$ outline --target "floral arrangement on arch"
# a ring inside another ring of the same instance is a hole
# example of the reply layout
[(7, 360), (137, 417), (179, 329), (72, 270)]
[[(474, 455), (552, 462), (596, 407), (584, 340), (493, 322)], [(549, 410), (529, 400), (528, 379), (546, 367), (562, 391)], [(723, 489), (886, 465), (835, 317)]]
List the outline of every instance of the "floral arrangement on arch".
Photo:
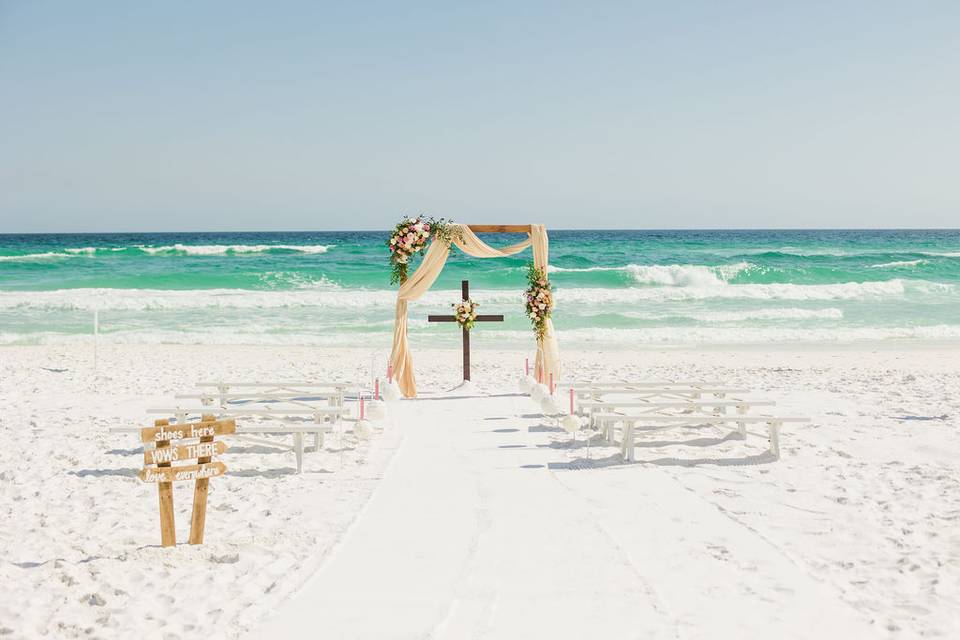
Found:
[(389, 239), (386, 243), (391, 253), (390, 257), (391, 267), (391, 284), (404, 283), (408, 276), (409, 263), (415, 254), (423, 255), (431, 237), (438, 239), (450, 245), (460, 230), (450, 221), (442, 218), (438, 219), (430, 217), (417, 216), (403, 218), (395, 227)]
[(452, 305), (454, 309), (454, 316), (458, 325), (464, 330), (469, 331), (473, 328), (478, 314), (477, 309), (480, 305), (473, 301), (468, 299)]
[(528, 287), (525, 292), (526, 308), (527, 315), (530, 319), (538, 341), (544, 338), (547, 327), (547, 322), (551, 316), (554, 304), (551, 285), (544, 270), (531, 263), (528, 267), (527, 277)]

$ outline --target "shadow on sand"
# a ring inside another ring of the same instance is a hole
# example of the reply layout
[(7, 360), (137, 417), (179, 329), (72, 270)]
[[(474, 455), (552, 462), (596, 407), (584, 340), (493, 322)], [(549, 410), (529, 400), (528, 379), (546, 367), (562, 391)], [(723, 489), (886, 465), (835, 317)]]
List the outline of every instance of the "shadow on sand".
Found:
[[(227, 476), (240, 477), (280, 478), (281, 477), (298, 475), (296, 469), (292, 468), (282, 468), (278, 469), (271, 469), (259, 470), (253, 469), (235, 470), (231, 470), (226, 473)], [(329, 474), (334, 472), (324, 469), (318, 470), (305, 470), (299, 475), (320, 474)]]
[(129, 477), (134, 478), (138, 476), (139, 470), (137, 469), (82, 469), (84, 470), (73, 471), (69, 471), (67, 475), (73, 475), (79, 477), (106, 477), (110, 476)]
[[(768, 451), (757, 454), (726, 458), (689, 458), (665, 457), (653, 459), (640, 459), (632, 462), (624, 461), (620, 452), (599, 458), (578, 458), (568, 461), (548, 464), (549, 469), (586, 469), (619, 466), (647, 465), (680, 467), (715, 466), (747, 466), (772, 463), (776, 461), (776, 457)], [(722, 437), (703, 437), (681, 440), (642, 440), (635, 443), (635, 450), (650, 449), (674, 446), (702, 448), (716, 446), (732, 441), (739, 441), (743, 439), (739, 432), (733, 431)], [(593, 447), (611, 447), (598, 434), (583, 439), (558, 441), (536, 446), (561, 450), (578, 450)]]
[(771, 463), (777, 461), (771, 452), (767, 451), (758, 454), (728, 458), (704, 458), (684, 459), (672, 457), (668, 457), (649, 460), (637, 460), (633, 462), (624, 461), (619, 452), (603, 458), (579, 458), (564, 462), (549, 463), (547, 467), (552, 470), (577, 470), (616, 467), (644, 466), (685, 467), (714, 466), (751, 466)]
[(441, 395), (426, 397), (419, 397), (414, 400), (418, 401), (441, 401), (486, 398), (501, 398), (518, 397), (522, 395), (518, 393), (508, 393), (506, 394), (487, 394), (465, 395)]
[(539, 425), (528, 427), (528, 433), (557, 433), (563, 431), (560, 427), (556, 426), (544, 425)]

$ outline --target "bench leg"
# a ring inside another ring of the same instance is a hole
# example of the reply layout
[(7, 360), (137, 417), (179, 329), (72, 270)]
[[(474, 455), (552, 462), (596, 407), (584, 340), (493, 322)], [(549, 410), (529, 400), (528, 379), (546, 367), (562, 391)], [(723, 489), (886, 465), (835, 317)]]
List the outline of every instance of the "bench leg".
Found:
[(773, 422), (768, 424), (770, 447), (770, 452), (777, 461), (780, 457), (780, 449), (779, 442), (780, 428), (782, 423), (778, 422)]
[(624, 422), (623, 426), (622, 435), (621, 452), (623, 460), (628, 462), (633, 461), (634, 457), (633, 427), (633, 423)]
[(303, 433), (299, 432), (294, 433), (294, 440), (296, 459), (298, 473), (302, 473), (302, 465), (304, 449), (303, 444)]

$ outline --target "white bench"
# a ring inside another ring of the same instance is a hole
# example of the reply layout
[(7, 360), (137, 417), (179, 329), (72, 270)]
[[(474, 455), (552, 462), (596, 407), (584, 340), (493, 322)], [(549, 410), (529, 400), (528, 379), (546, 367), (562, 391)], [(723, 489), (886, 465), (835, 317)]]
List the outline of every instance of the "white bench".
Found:
[(618, 423), (624, 425), (621, 443), (621, 452), (625, 461), (634, 461), (634, 435), (638, 432), (659, 431), (683, 426), (714, 425), (737, 423), (741, 434), (745, 434), (746, 424), (764, 424), (768, 425), (769, 450), (776, 460), (780, 457), (779, 439), (780, 427), (785, 423), (805, 423), (811, 420), (805, 417), (757, 415), (671, 415), (655, 414), (629, 415), (617, 413), (601, 413), (594, 416), (598, 424), (605, 426), (608, 430)]
[[(302, 472), (305, 434), (314, 434), (315, 449), (319, 451), (323, 445), (325, 434), (332, 431), (333, 425), (341, 423), (345, 409), (341, 407), (320, 406), (307, 408), (278, 406), (274, 408), (258, 407), (236, 407), (220, 408), (207, 406), (195, 407), (186, 407), (178, 406), (151, 408), (146, 409), (147, 414), (174, 416), (177, 424), (186, 423), (189, 416), (195, 415), (212, 414), (219, 418), (236, 418), (251, 417), (268, 418), (281, 424), (240, 423), (235, 436), (251, 442), (284, 449), (292, 450), (295, 454), (298, 473)], [(259, 434), (290, 434), (294, 437), (292, 446), (283, 445), (277, 441), (254, 437)], [(291, 424), (291, 418), (312, 418), (314, 424)]]
[(314, 406), (312, 402), (325, 401), (331, 406), (342, 407), (344, 400), (344, 393), (340, 391), (308, 391), (306, 392), (232, 393), (218, 394), (213, 393), (177, 394), (172, 397), (176, 400), (199, 400), (203, 406), (212, 406), (215, 400), (219, 400), (219, 406), (225, 408), (245, 405), (251, 403), (268, 403), (283, 402), (310, 407)]
[(630, 389), (648, 387), (712, 387), (721, 386), (724, 382), (716, 381), (664, 381), (647, 380), (634, 382), (626, 381), (604, 382), (576, 381), (568, 385), (575, 390), (590, 390), (595, 389), (599, 390), (610, 389)]
[[(291, 449), (295, 452), (298, 472), (302, 472), (302, 461), (304, 449), (303, 435), (313, 433), (315, 449), (319, 451), (324, 444), (325, 434), (331, 432), (334, 426), (342, 421), (344, 409), (338, 406), (296, 407), (283, 406), (269, 407), (260, 405), (255, 407), (204, 407), (191, 409), (179, 407), (173, 409), (165, 408), (152, 408), (145, 411), (150, 414), (175, 415), (178, 421), (189, 413), (212, 413), (219, 418), (239, 418), (248, 417), (267, 418), (282, 424), (277, 425), (267, 425), (245, 422), (242, 428), (238, 427), (238, 436), (256, 443)], [(284, 434), (289, 432), (293, 437), (293, 447), (285, 447), (274, 441), (249, 437), (248, 434)], [(312, 418), (313, 424), (291, 424), (291, 418)]]
[[(259, 399), (306, 397), (326, 398), (336, 400), (337, 405), (342, 406), (345, 392), (350, 385), (342, 382), (291, 382), (200, 382), (196, 384), (196, 388), (215, 390), (222, 407), (232, 400), (236, 401), (240, 400), (255, 401)], [(213, 391), (206, 393), (196, 394), (197, 398), (203, 400), (213, 397)]]
[(722, 400), (731, 395), (741, 395), (745, 393), (750, 393), (748, 389), (733, 387), (712, 386), (708, 387), (674, 387), (652, 386), (646, 387), (632, 386), (628, 388), (582, 389), (578, 391), (574, 388), (575, 395), (580, 406), (585, 402), (594, 402), (614, 396), (627, 396), (634, 401), (647, 400), (659, 398), (682, 401), (698, 401), (704, 398), (713, 397)]
[[(734, 399), (702, 400), (640, 400), (629, 398), (630, 399), (590, 400), (581, 401), (578, 406), (581, 414), (586, 415), (589, 419), (591, 427), (596, 425), (594, 414), (607, 412), (619, 414), (620, 410), (631, 409), (637, 409), (644, 415), (651, 413), (677, 409), (682, 410), (687, 414), (710, 415), (717, 415), (725, 413), (729, 409), (734, 408), (741, 415), (746, 413), (751, 407), (769, 407), (777, 404), (773, 401)], [(741, 435), (746, 436), (742, 425), (741, 425)]]

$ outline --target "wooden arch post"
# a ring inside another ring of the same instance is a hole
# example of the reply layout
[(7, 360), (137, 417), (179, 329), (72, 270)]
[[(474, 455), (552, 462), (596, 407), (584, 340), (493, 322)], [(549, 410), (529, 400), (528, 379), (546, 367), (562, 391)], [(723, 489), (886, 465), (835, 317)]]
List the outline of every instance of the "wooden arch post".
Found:
[(526, 225), (465, 225), (470, 229), (476, 233), (530, 233), (532, 226), (528, 224)]

